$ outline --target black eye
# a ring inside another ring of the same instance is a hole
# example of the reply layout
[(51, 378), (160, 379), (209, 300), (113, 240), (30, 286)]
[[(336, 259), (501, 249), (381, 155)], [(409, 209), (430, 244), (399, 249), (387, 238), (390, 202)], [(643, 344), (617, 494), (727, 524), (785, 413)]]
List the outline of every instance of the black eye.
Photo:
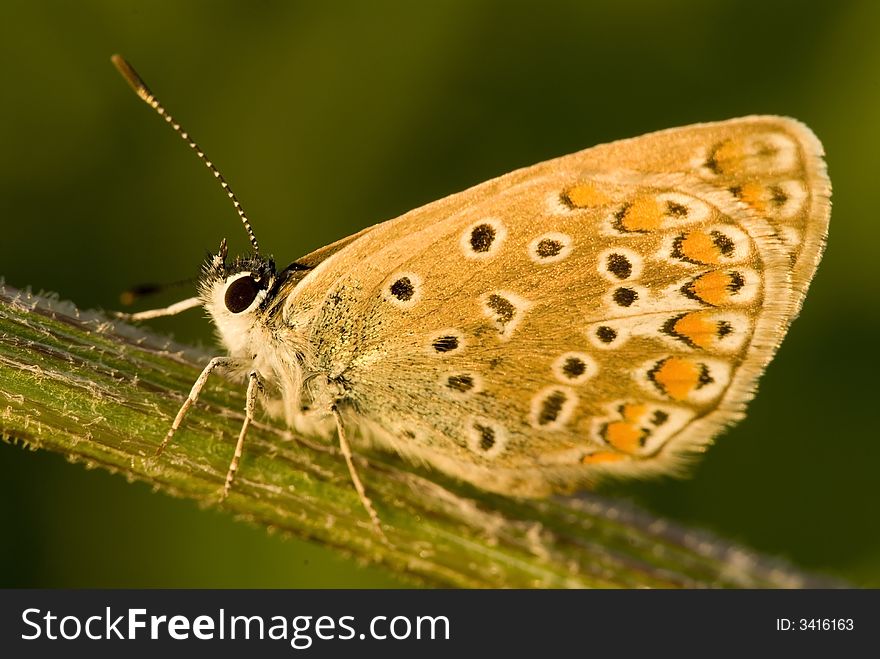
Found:
[(231, 283), (227, 289), (225, 295), (225, 304), (228, 310), (233, 313), (239, 313), (247, 309), (253, 302), (260, 290), (260, 288), (256, 281), (250, 276), (243, 276)]

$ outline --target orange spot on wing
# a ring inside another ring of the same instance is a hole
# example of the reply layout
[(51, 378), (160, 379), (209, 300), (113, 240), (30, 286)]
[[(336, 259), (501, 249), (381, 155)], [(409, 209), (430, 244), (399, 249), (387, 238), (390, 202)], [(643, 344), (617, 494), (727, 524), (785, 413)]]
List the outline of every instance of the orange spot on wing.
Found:
[(738, 141), (728, 140), (721, 144), (714, 150), (712, 158), (719, 173), (728, 173), (732, 170), (738, 169), (744, 156), (744, 153), (741, 145)]
[(572, 206), (578, 208), (583, 208), (599, 206), (610, 203), (611, 198), (591, 183), (579, 183), (566, 190), (563, 194), (563, 198)]
[(615, 453), (604, 451), (602, 451), (584, 456), (582, 459), (582, 464), (596, 464), (617, 462), (625, 459), (625, 456)]
[(641, 443), (645, 433), (633, 423), (629, 421), (617, 421), (607, 424), (605, 431), (605, 438), (607, 442), (617, 449), (625, 453), (632, 454), (638, 451), (641, 447)]
[(766, 190), (764, 186), (759, 183), (753, 181), (742, 184), (739, 188), (738, 195), (739, 198), (759, 213), (764, 213), (767, 208)]
[(716, 270), (707, 273), (697, 278), (691, 285), (693, 292), (701, 301), (714, 306), (718, 306), (729, 302), (731, 278), (729, 274), (722, 271)]
[(679, 245), (679, 250), (683, 257), (695, 262), (706, 264), (719, 264), (720, 249), (714, 242), (711, 236), (704, 232), (699, 230), (695, 230), (685, 234)]
[(699, 367), (693, 362), (687, 359), (675, 357), (670, 357), (662, 362), (657, 369), (652, 371), (652, 378), (662, 389), (670, 397), (677, 400), (685, 400), (690, 393), (696, 388), (699, 382), (700, 372)]
[(634, 404), (624, 404), (622, 411), (622, 415), (625, 420), (636, 424), (645, 414), (647, 410), (647, 406), (643, 404)]
[(627, 208), (624, 215), (620, 219), (620, 226), (627, 231), (632, 232), (654, 231), (660, 227), (663, 217), (662, 211), (656, 199), (652, 196), (642, 196), (635, 199)]
[(707, 349), (711, 347), (714, 339), (718, 332), (716, 324), (707, 320), (704, 313), (700, 312), (696, 312), (685, 315), (673, 324), (673, 331), (680, 336), (684, 337), (697, 346), (701, 348)]

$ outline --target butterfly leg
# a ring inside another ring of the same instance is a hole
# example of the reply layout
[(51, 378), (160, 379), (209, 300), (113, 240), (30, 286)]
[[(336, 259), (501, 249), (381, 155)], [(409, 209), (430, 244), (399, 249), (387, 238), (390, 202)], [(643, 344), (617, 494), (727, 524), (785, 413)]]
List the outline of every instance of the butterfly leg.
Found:
[(343, 423), (340, 413), (334, 404), (332, 411), (336, 422), (340, 448), (348, 467), (351, 479), (362, 504), (369, 515), (376, 531), (383, 541), (387, 543), (387, 539), (382, 528), (380, 520), (367, 494), (354, 465), (350, 446), (345, 435)]
[(157, 456), (161, 454), (170, 442), (190, 408), (197, 400), (200, 393), (211, 373), (218, 368), (229, 367), (237, 364), (236, 360), (225, 357), (215, 357), (210, 360), (193, 385), (191, 391), (178, 412), (172, 424), (165, 437), (156, 451)]
[(228, 469), (222, 494), (220, 500), (221, 502), (227, 498), (238, 469), (243, 447), (244, 440), (249, 426), (253, 419), (257, 401), (258, 392), (263, 390), (259, 375), (256, 371), (251, 371), (248, 375), (248, 384), (246, 396), (245, 416), (236, 445), (233, 457)]

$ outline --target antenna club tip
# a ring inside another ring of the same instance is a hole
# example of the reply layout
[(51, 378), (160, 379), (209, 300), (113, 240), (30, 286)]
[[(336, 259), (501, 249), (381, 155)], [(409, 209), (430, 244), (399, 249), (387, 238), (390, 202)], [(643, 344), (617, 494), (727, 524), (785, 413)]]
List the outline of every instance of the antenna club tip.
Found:
[(124, 57), (118, 54), (113, 54), (110, 59), (112, 63), (133, 90), (140, 95), (144, 91), (149, 91), (146, 85), (132, 66)]
[(134, 69), (123, 56), (115, 52), (110, 58), (111, 62), (118, 71), (124, 75), (122, 76), (128, 77), (128, 74)]

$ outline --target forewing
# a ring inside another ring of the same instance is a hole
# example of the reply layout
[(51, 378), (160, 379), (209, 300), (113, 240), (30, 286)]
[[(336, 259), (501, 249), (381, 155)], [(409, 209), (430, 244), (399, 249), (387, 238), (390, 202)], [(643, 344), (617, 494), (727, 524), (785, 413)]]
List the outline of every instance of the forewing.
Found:
[(393, 449), (487, 488), (515, 494), (541, 494), (580, 487), (602, 473), (634, 475), (675, 471), (685, 456), (706, 446), (722, 426), (738, 418), (800, 304), (820, 254), (827, 226), (829, 190), (816, 140), (806, 128), (788, 119), (757, 117), (672, 130), (591, 149), (509, 174), (375, 227), (321, 264), (291, 296), (287, 312), (291, 326), (310, 331), (315, 368), (343, 386), (349, 417)]

